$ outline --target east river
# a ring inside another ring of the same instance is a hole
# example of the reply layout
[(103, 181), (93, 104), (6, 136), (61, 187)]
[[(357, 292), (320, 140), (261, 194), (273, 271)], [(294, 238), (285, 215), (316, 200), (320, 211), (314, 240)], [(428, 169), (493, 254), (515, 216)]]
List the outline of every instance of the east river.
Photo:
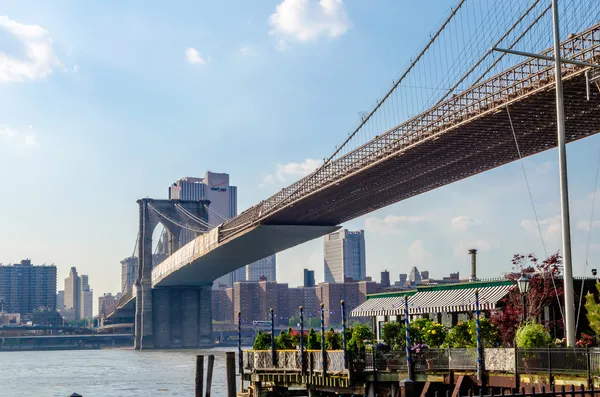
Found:
[(208, 354), (215, 354), (215, 359), (212, 389), (212, 396), (221, 397), (226, 395), (225, 351), (236, 351), (235, 347), (204, 350), (135, 351), (134, 349), (57, 351), (0, 352), (0, 396), (5, 397), (31, 396), (40, 397), (66, 397), (75, 392), (85, 397), (134, 397), (157, 396), (183, 396), (190, 397), (194, 395), (195, 364), (197, 354), (205, 354), (205, 372)]

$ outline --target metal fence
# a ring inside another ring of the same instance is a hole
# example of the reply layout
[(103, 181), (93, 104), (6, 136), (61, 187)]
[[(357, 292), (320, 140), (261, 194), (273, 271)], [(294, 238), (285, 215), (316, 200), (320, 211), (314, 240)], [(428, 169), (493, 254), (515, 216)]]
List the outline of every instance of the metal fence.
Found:
[[(483, 352), (483, 369), (491, 372), (545, 374), (553, 375), (566, 374), (584, 376), (600, 376), (600, 348), (589, 349), (581, 348), (518, 349), (512, 348), (485, 348)], [(411, 358), (415, 370), (421, 372), (432, 370), (476, 370), (478, 358), (476, 348), (466, 348), (464, 349), (430, 349), (417, 353), (412, 353)], [(354, 359), (355, 368), (371, 371), (375, 370), (400, 371), (407, 371), (406, 351), (402, 350), (388, 352), (368, 351), (361, 354)]]
[[(573, 385), (565, 386), (566, 385), (556, 386), (556, 385), (546, 388), (544, 385), (535, 387), (535, 385), (530, 388), (517, 390), (514, 389), (508, 392), (505, 389), (497, 388), (480, 389), (476, 391), (470, 390), (469, 391), (466, 397), (471, 397), (475, 396), (486, 397), (504, 396), (511, 397), (552, 397), (556, 396), (565, 397), (591, 397), (600, 396), (600, 389), (595, 389), (592, 383), (589, 389), (585, 389), (584, 385), (582, 384), (577, 387)], [(430, 396), (440, 397), (444, 396), (444, 394), (436, 392)], [(451, 393), (452, 392), (448, 391), (445, 394), (446, 397), (450, 397)]]

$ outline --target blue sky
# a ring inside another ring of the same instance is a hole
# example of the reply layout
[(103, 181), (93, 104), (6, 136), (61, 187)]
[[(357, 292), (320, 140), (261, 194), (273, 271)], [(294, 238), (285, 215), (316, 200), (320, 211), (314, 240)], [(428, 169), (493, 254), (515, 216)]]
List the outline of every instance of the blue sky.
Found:
[[(419, 2), (310, 0), (236, 1), (217, 2), (181, 1), (176, 7), (165, 2), (106, 2), (0, 0), (0, 178), (3, 188), (0, 197), (0, 263), (16, 262), (28, 256), (36, 263), (56, 263), (59, 271), (59, 290), (71, 266), (88, 275), (96, 296), (120, 289), (120, 260), (132, 253), (137, 230), (136, 198), (166, 196), (168, 184), (183, 176), (202, 176), (206, 170), (229, 173), (238, 188), (240, 211), (294, 181), (333, 151), (359, 116), (385, 90), (445, 14), (453, 1), (425, 0)], [(365, 228), (367, 236), (367, 273), (378, 280), (380, 270), (389, 269), (394, 279), (414, 265), (438, 278), (452, 271), (468, 272), (467, 248), (480, 248), (480, 277), (492, 277), (509, 270), (513, 252), (543, 253), (520, 164), (514, 163), (391, 206), (348, 223), (349, 228)], [(597, 136), (568, 146), (575, 275), (583, 274), (599, 143)], [(556, 149), (524, 160), (549, 253), (560, 248), (560, 215)], [(280, 280), (297, 286), (303, 267), (315, 268), (317, 278), (322, 280), (322, 240), (315, 241), (277, 255)], [(600, 246), (596, 235), (592, 233), (588, 269), (596, 267)]]

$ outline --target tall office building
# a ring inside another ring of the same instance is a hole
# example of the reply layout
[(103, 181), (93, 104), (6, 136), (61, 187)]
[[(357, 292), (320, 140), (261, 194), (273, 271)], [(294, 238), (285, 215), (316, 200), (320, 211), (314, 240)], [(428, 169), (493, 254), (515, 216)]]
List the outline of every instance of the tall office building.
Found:
[(62, 290), (57, 292), (56, 305), (56, 310), (60, 312), (60, 311), (64, 310), (64, 290)]
[(411, 269), (409, 276), (409, 280), (412, 286), (418, 284), (421, 280), (421, 274), (416, 266), (413, 266)]
[(244, 266), (240, 268), (233, 272), (233, 278), (234, 276), (233, 282), (243, 281), (247, 281), (247, 276), (246, 272), (247, 266)]
[(261, 259), (250, 264), (246, 266), (246, 274), (245, 281), (257, 281), (264, 280), (272, 282), (276, 281), (276, 254), (271, 255), (271, 256)]
[(385, 270), (386, 271), (381, 272), (381, 281), (380, 283), (382, 287), (390, 287), (390, 275), (389, 271)]
[(71, 320), (79, 319), (80, 307), (80, 278), (75, 267), (71, 267), (69, 275), (64, 282), (64, 295), (65, 317)]
[(135, 282), (137, 275), (138, 258), (134, 256), (126, 258), (121, 261), (121, 293), (124, 294), (128, 292), (133, 286)]
[(315, 287), (315, 283), (314, 270), (304, 269), (304, 281), (303, 285), (306, 289), (307, 288)]
[(80, 307), (80, 318), (84, 318), (88, 319), (93, 317), (93, 290), (91, 290), (88, 281), (88, 275), (81, 275), (80, 278), (81, 291), (80, 294), (81, 298)]
[(72, 320), (78, 320), (82, 318), (92, 318), (93, 292), (90, 288), (87, 275), (79, 275), (75, 267), (72, 267), (68, 276), (65, 280), (64, 289), (64, 300), (65, 310), (64, 312), (65, 318)]
[[(190, 177), (181, 178), (170, 186), (168, 192), (169, 199), (190, 200), (209, 200), (210, 204), (208, 207), (208, 223), (214, 226), (221, 224), (226, 220), (231, 218), (237, 216), (237, 187), (229, 185), (229, 175), (225, 173), (214, 173), (210, 171), (206, 173), (204, 178)], [(218, 288), (219, 286), (232, 287), (235, 280), (235, 271), (216, 279), (213, 284), (213, 288)], [(194, 237), (194, 233), (190, 231), (183, 231), (181, 239), (184, 244), (190, 241)]]
[(3, 312), (12, 313), (29, 314), (40, 308), (44, 308), (52, 311), (56, 309), (57, 290), (56, 285), (56, 268), (54, 265), (48, 266), (33, 266), (30, 260), (22, 260), (20, 264), (8, 265), (9, 266), (0, 265), (0, 299), (2, 303)]
[(349, 231), (345, 228), (325, 236), (324, 251), (324, 270), (326, 283), (342, 283), (348, 280), (360, 281), (365, 279), (366, 275), (366, 259), (364, 230), (356, 231)]

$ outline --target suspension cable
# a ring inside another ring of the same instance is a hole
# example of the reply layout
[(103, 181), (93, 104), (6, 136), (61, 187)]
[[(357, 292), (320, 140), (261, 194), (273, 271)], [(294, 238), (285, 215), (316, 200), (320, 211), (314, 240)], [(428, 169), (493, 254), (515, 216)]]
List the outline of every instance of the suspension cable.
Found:
[(199, 230), (192, 228), (187, 225), (184, 225), (174, 220), (163, 214), (155, 208), (155, 207), (148, 203), (148, 206), (160, 216), (170, 222), (180, 227), (197, 233), (201, 233), (202, 234), (206, 232), (206, 231)]
[(136, 248), (138, 247), (139, 239), (140, 235), (140, 231), (138, 230), (137, 236), (136, 238), (136, 242), (135, 242), (131, 257), (134, 257), (135, 255)]
[(213, 227), (215, 226), (211, 224), (196, 216), (179, 204), (175, 204), (176, 208), (177, 208), (185, 215), (202, 226), (206, 227), (209, 229), (215, 228)]
[(326, 158), (322, 164), (318, 168), (305, 178), (305, 179), (294, 191), (289, 193), (285, 198), (279, 201), (271, 210), (275, 210), (278, 206), (282, 205), (285, 201), (304, 186), (308, 181), (329, 164), (331, 161), (365, 125), (406, 77), (444, 30), (460, 9), (466, 0), (460, 0), (457, 6), (453, 9), (451, 13), (417, 56), (411, 63), (398, 80), (393, 82), (392, 87), (383, 97), (381, 100), (378, 100), (376, 105), (366, 116), (362, 117), (359, 124), (348, 136), (341, 145), (337, 146), (333, 154)]
[(205, 208), (212, 213), (218, 217), (225, 221), (229, 220), (229, 219), (223, 216), (218, 212), (217, 211), (212, 209), (209, 205), (204, 204)]
[[(446, 99), (461, 83), (465, 81), (470, 74), (491, 54), (493, 50), (489, 49), (477, 62), (460, 78), (458, 82), (453, 85), (451, 89), (442, 96), (434, 106), (438, 105)], [(504, 34), (492, 47), (497, 47), (510, 33), (516, 29), (516, 28), (527, 15), (536, 7), (540, 0), (536, 0)]]
[[(551, 10), (551, 5), (548, 5), (542, 12), (525, 30), (516, 40), (514, 40), (508, 48), (509, 50), (513, 48), (516, 44), (518, 44), (523, 37), (536, 25), (547, 12)], [(482, 80), (504, 57), (507, 53), (502, 53), (479, 77), (473, 84), (474, 85), (478, 84)]]
[[(527, 176), (521, 152), (519, 146), (511, 115), (509, 109), (508, 105), (505, 105), (506, 108), (512, 132), (518, 154), (521, 167), (527, 187), (531, 205), (532, 207), (541, 241), (544, 249), (545, 258), (549, 258), (541, 229), (538, 215), (535, 206), (529, 182)], [(558, 292), (554, 278), (554, 275), (551, 275), (552, 282), (561, 315), (564, 321), (564, 316), (561, 303), (558, 296)]]
[(589, 222), (589, 227), (586, 248), (585, 262), (584, 269), (584, 279), (582, 280), (581, 287), (579, 303), (577, 316), (576, 327), (575, 329), (577, 330), (579, 321), (583, 296), (585, 276), (588, 264), (589, 252), (590, 247), (591, 243), (591, 238), (593, 226), (593, 219), (594, 215), (596, 194), (598, 183), (598, 179), (600, 168), (600, 152), (599, 152), (593, 193), (592, 202), (591, 212)]

